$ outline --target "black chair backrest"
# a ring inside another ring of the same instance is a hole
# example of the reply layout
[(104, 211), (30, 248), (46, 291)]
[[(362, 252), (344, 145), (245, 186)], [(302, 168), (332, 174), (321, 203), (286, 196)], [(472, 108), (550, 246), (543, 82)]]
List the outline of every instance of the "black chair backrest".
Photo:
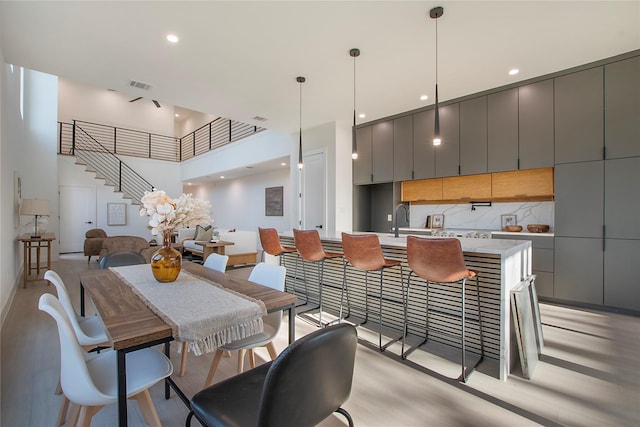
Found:
[(99, 268), (103, 269), (111, 267), (123, 266), (139, 264), (145, 264), (146, 260), (142, 254), (135, 252), (112, 252), (104, 256), (100, 261)]
[(285, 349), (272, 364), (267, 375), (263, 388), (258, 419), (260, 427), (270, 427), (292, 425), (301, 426), (314, 426), (335, 412), (348, 398), (351, 391), (357, 343), (357, 335), (355, 327), (346, 323), (342, 323), (318, 330), (301, 338)]

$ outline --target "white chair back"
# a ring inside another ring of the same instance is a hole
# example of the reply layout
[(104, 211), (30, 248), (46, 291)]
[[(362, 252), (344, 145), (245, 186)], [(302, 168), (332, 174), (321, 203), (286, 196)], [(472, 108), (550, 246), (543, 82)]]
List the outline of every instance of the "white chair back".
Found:
[(63, 308), (72, 327), (78, 341), (81, 346), (89, 346), (101, 344), (107, 341), (108, 339), (104, 331), (104, 327), (101, 322), (96, 318), (93, 322), (99, 322), (102, 327), (97, 327), (98, 325), (93, 325), (94, 335), (87, 334), (80, 324), (79, 317), (72, 305), (68, 292), (60, 276), (54, 270), (46, 270), (44, 278), (52, 283), (56, 288), (59, 302)]
[(208, 256), (203, 265), (208, 268), (217, 271), (225, 273), (229, 257), (229, 256), (225, 255), (221, 255), (216, 253), (213, 253)]
[(104, 394), (97, 389), (94, 384), (86, 364), (84, 353), (77, 339), (66, 312), (60, 301), (51, 294), (45, 293), (39, 298), (39, 309), (47, 313), (53, 317), (58, 327), (61, 355), (61, 370), (60, 379), (63, 391), (70, 401), (81, 405), (94, 406), (104, 405), (106, 401), (113, 401), (113, 397)]
[(286, 273), (286, 268), (283, 266), (268, 264), (263, 262), (256, 264), (247, 280), (278, 290), (283, 291), (284, 289)]

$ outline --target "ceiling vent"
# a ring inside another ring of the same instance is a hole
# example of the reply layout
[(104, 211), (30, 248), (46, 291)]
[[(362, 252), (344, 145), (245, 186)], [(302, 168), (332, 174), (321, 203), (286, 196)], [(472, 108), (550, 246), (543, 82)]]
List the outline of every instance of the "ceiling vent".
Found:
[(128, 82), (130, 87), (134, 87), (139, 89), (148, 90), (151, 88), (151, 85), (144, 83), (132, 80)]
[(266, 121), (269, 119), (260, 116), (257, 116), (253, 117), (253, 121), (254, 120), (262, 122)]

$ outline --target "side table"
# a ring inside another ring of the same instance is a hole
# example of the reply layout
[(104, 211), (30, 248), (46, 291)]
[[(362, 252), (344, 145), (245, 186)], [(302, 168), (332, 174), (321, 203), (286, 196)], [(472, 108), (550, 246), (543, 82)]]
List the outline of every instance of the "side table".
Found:
[[(51, 243), (55, 238), (55, 233), (45, 233), (38, 237), (33, 237), (28, 234), (22, 236), (17, 240), (23, 243), (24, 252), (23, 261), (24, 265), (23, 284), (25, 289), (27, 286), (27, 282), (32, 270), (36, 270), (36, 281), (40, 273), (40, 255), (42, 247), (47, 249), (47, 261), (46, 268), (48, 271), (51, 267)], [(32, 249), (36, 249), (36, 265), (32, 267)]]

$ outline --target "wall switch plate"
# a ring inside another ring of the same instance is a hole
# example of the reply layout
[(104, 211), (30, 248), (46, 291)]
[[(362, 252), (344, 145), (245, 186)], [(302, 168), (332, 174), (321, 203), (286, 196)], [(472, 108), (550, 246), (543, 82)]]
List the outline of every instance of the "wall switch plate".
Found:
[(392, 220), (392, 216), (390, 213), (387, 218), (388, 222), (391, 222)]

